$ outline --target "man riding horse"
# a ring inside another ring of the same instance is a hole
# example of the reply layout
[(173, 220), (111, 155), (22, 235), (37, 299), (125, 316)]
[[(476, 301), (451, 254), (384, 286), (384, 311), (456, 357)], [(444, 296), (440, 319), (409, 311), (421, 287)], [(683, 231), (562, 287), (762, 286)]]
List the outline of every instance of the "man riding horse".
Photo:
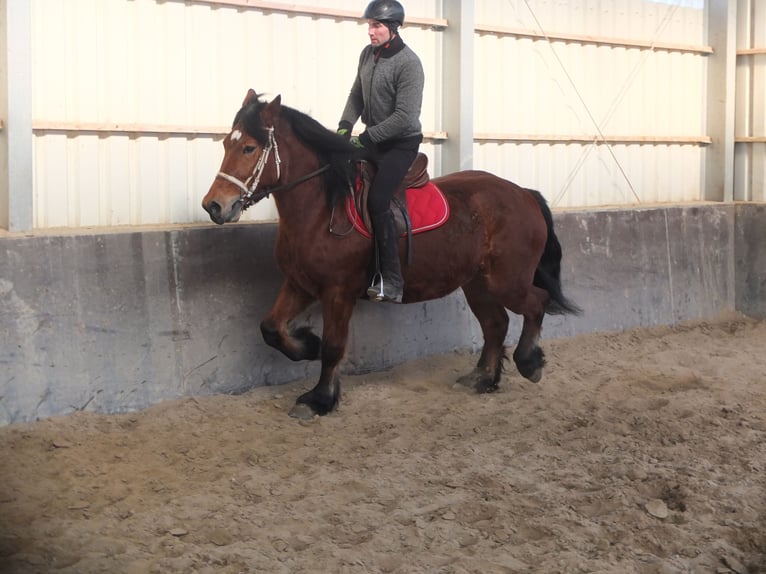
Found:
[(363, 49), (359, 58), (357, 73), (340, 120), (338, 133), (350, 138), (353, 126), (360, 117), (366, 128), (353, 142), (369, 151), (377, 164), (377, 172), (371, 184), (367, 206), (370, 213), (377, 250), (378, 271), (371, 286), (367, 290), (369, 298), (374, 301), (402, 302), (403, 286), (398, 246), (398, 234), (393, 213), (390, 208), (392, 198), (415, 158), (423, 138), (419, 119), (424, 89), (424, 72), (419, 58), (403, 41), (398, 32), (404, 21), (404, 8), (396, 0), (373, 0), (367, 7), (363, 16), (367, 20), (370, 43)]

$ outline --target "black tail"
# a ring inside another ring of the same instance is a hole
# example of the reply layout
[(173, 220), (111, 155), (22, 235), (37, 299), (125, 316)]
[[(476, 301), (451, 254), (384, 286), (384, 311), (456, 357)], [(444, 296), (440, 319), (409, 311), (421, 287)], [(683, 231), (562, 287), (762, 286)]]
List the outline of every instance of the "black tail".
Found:
[(540, 192), (533, 190), (528, 190), (537, 200), (545, 220), (548, 233), (544, 251), (535, 273), (533, 284), (549, 292), (550, 299), (545, 312), (552, 315), (572, 314), (579, 315), (582, 311), (578, 306), (563, 295), (560, 279), (560, 264), (562, 257), (562, 251), (560, 243), (554, 232), (554, 225), (552, 215), (545, 199)]

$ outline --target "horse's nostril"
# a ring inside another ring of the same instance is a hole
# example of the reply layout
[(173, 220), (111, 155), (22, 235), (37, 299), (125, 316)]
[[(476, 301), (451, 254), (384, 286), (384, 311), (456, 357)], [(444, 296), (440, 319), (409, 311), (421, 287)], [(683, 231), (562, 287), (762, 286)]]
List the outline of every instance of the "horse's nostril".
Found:
[(221, 207), (217, 202), (213, 201), (208, 205), (207, 209), (211, 216), (217, 217), (220, 216), (221, 212)]

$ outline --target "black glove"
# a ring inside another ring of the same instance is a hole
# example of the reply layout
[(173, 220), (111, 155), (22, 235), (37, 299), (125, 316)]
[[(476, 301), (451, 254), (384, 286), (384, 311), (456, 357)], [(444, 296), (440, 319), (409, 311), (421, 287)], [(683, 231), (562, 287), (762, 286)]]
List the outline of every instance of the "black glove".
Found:
[(366, 130), (357, 137), (362, 147), (369, 149), (374, 149), (375, 145), (373, 141)]

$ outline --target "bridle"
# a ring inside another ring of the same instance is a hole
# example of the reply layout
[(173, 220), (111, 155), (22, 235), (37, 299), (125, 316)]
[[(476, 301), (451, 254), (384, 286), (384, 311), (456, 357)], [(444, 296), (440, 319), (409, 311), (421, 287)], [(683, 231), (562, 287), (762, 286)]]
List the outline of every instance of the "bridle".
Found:
[(268, 141), (253, 169), (252, 174), (244, 181), (222, 171), (217, 172), (217, 176), (237, 186), (240, 190), (240, 200), (243, 204), (242, 209), (246, 209), (272, 194), (295, 186), (321, 174), (329, 169), (330, 165), (325, 165), (289, 183), (270, 188), (263, 189), (255, 193), (270, 156), (273, 149), (277, 176), (278, 181), (281, 177), (281, 161), (273, 125), (268, 130)]

